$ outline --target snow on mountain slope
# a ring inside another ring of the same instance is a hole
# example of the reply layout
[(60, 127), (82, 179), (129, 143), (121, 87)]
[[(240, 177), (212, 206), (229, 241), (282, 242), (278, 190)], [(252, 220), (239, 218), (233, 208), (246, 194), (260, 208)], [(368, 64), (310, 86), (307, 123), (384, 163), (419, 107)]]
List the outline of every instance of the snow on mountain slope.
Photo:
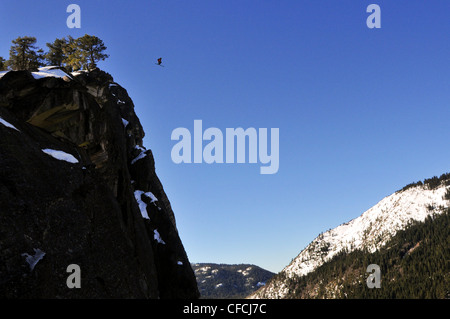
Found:
[[(331, 230), (324, 232), (314, 239), (288, 266), (283, 269), (282, 273), (288, 277), (305, 275), (331, 259), (342, 250), (351, 251), (365, 248), (372, 252), (383, 246), (399, 230), (405, 228), (412, 220), (422, 221), (433, 212), (439, 212), (441, 207), (448, 207), (448, 201), (444, 199), (447, 187), (443, 185), (431, 190), (424, 186), (418, 186), (397, 192), (385, 198), (358, 217)], [(282, 281), (274, 280), (248, 298), (283, 298), (287, 293), (287, 288)]]

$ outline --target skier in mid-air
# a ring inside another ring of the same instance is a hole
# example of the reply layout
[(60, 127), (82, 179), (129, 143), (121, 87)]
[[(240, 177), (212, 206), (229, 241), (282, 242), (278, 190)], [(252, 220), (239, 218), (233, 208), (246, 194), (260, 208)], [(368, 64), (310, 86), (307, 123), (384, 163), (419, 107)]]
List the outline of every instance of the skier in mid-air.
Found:
[(157, 65), (160, 65), (161, 67), (162, 59), (161, 57), (157, 59), (158, 63), (157, 61)]

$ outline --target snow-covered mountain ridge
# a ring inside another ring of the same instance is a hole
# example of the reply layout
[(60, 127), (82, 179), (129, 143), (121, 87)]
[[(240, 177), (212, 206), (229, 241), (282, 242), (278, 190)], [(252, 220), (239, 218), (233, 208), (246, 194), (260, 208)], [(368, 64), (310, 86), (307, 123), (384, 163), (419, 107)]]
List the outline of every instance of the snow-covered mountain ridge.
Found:
[[(396, 234), (397, 230), (404, 229), (411, 221), (424, 221), (426, 217), (433, 213), (439, 213), (449, 206), (449, 201), (444, 197), (449, 188), (448, 181), (432, 189), (427, 185), (417, 185), (397, 192), (384, 198), (374, 206), (366, 211), (360, 216), (335, 228), (321, 234), (317, 237), (287, 266), (281, 272), (287, 277), (302, 276), (311, 272), (324, 263), (330, 260), (337, 254), (342, 251), (350, 252), (357, 249), (366, 249), (373, 252), (384, 246), (389, 239)], [(288, 292), (287, 288), (283, 281), (273, 280), (248, 298), (283, 298)]]

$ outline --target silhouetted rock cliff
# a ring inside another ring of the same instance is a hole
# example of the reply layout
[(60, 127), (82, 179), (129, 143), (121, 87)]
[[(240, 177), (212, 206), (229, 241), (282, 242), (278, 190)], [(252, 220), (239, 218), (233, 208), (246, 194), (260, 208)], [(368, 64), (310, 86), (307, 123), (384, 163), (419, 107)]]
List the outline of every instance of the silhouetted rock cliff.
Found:
[[(15, 71), (4, 74), (0, 81), (0, 297), (13, 298), (197, 298), (199, 294), (194, 274), (177, 231), (174, 216), (169, 201), (155, 172), (155, 165), (151, 150), (146, 150), (142, 144), (144, 132), (127, 91), (114, 81), (110, 75), (97, 69), (89, 73), (80, 72), (68, 74), (59, 69), (45, 68), (39, 72)], [(71, 264), (79, 265), (81, 272), (81, 288), (68, 288), (66, 281), (71, 274), (66, 269)]]

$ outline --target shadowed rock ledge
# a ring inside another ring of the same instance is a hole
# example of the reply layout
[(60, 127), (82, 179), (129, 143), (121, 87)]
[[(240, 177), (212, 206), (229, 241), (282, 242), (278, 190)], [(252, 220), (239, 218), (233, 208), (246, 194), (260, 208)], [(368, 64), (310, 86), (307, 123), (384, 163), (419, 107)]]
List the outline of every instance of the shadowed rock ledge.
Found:
[[(7, 298), (198, 298), (199, 294), (194, 274), (176, 228), (175, 218), (162, 185), (156, 174), (152, 152), (143, 148), (144, 131), (134, 111), (134, 105), (126, 90), (116, 83), (109, 74), (97, 69), (89, 73), (79, 73), (62, 77), (37, 77), (26, 71), (11, 71), (0, 78), (0, 151), (0, 297)], [(81, 270), (81, 288), (68, 288), (66, 281), (69, 275), (66, 268), (71, 264), (78, 264)], [(50, 153), (55, 151), (75, 159), (70, 161), (55, 158)]]

